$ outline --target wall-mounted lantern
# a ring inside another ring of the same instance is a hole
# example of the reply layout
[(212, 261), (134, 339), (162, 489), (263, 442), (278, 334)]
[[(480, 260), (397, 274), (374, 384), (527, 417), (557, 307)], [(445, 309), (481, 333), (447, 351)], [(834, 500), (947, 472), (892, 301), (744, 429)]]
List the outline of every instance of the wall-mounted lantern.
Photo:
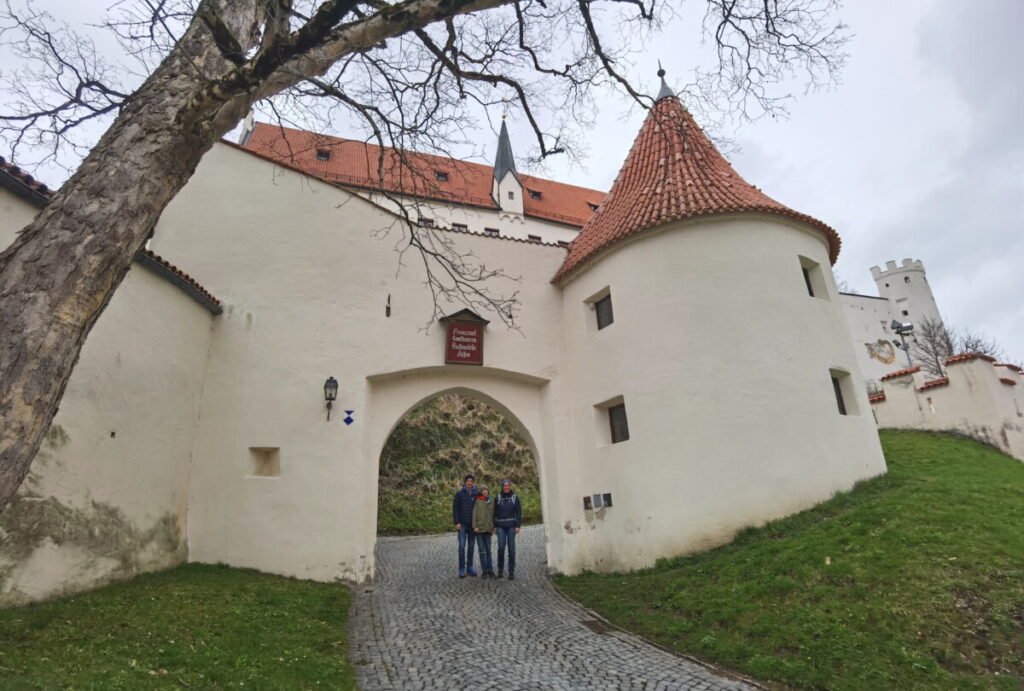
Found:
[(327, 410), (327, 420), (330, 420), (330, 413), (333, 403), (336, 399), (338, 390), (338, 381), (333, 377), (329, 377), (324, 384), (324, 393)]

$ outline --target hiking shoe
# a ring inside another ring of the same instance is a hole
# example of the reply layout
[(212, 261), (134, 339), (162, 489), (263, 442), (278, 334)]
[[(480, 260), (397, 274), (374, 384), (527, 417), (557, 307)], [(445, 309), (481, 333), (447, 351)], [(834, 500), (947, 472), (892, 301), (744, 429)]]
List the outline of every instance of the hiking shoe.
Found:
[(514, 574), (510, 572), (508, 576), (508, 580), (514, 580)]
[(466, 573), (465, 570), (459, 570), (458, 575), (459, 578), (464, 578), (466, 577)]
[(496, 577), (499, 578), (499, 579), (504, 578), (504, 572), (501, 570), (499, 570)]
[(470, 568), (467, 571), (467, 575), (471, 577), (476, 577), (477, 573), (474, 569)]

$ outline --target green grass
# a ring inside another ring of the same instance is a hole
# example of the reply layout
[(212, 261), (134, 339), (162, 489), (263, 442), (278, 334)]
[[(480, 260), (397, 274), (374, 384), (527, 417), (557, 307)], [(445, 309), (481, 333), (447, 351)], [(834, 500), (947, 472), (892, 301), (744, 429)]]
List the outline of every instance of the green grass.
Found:
[(1024, 464), (977, 442), (953, 436), (909, 431), (883, 431), (881, 435), (890, 472), (811, 510), (742, 533), (728, 546), (700, 554), (661, 562), (655, 568), (629, 574), (558, 578), (563, 591), (617, 624), (672, 649), (692, 654), (766, 681), (802, 688), (855, 689), (1020, 689), (1024, 684)]
[(344, 585), (307, 582), (221, 566), (193, 564), (151, 574), (67, 599), (0, 611), (0, 689), (58, 688), (97, 689), (180, 688), (355, 688), (354, 671), (347, 659), (346, 624), (350, 594)]
[(378, 535), (399, 535), (438, 533), (452, 530), (452, 500), (466, 473), (474, 473), (478, 483), (489, 487), (493, 497), (500, 489), (497, 484), (504, 478), (511, 479), (522, 502), (524, 524), (541, 522), (541, 503), (536, 464), (529, 446), (509, 420), (492, 408), (477, 400), (459, 395), (445, 395), (427, 402), (410, 412), (392, 432), (381, 455), (378, 512)]

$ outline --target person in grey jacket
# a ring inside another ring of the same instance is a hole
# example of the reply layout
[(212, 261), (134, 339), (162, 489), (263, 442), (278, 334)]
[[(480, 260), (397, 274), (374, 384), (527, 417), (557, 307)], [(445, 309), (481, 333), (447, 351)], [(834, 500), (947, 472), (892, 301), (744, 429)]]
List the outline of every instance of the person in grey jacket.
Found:
[(498, 552), (497, 567), (497, 578), (504, 577), (505, 551), (506, 545), (508, 552), (508, 580), (514, 580), (516, 558), (515, 537), (520, 531), (522, 520), (522, 509), (519, 497), (514, 493), (511, 482), (507, 479), (502, 482), (501, 491), (495, 499), (494, 522), (497, 535), (497, 548)]

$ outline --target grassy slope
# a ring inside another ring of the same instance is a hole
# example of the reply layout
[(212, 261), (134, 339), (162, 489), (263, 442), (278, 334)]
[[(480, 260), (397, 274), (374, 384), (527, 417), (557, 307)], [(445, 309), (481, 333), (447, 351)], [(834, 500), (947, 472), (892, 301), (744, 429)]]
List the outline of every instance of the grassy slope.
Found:
[(345, 623), (349, 604), (349, 590), (341, 585), (306, 582), (226, 567), (194, 564), (152, 574), (68, 599), (0, 611), (0, 688), (230, 688), (355, 688), (355, 673), (347, 660)]
[(1021, 688), (1024, 683), (1024, 464), (971, 440), (921, 432), (885, 431), (881, 434), (890, 472), (809, 511), (740, 534), (734, 543), (710, 552), (663, 562), (653, 569), (629, 574), (558, 579), (563, 590), (618, 624), (670, 648), (695, 654), (762, 679), (800, 687), (847, 689), (918, 688)]
[(395, 429), (382, 452), (379, 488), (378, 533), (384, 535), (419, 534), (452, 531), (451, 508), (453, 494), (459, 488), (466, 473), (475, 473), (478, 483), (489, 487), (494, 495), (502, 478), (511, 479), (523, 503), (524, 523), (540, 522), (540, 496), (536, 465), (527, 443), (501, 414), (478, 401), (456, 395), (448, 395), (432, 400), (409, 413)]

